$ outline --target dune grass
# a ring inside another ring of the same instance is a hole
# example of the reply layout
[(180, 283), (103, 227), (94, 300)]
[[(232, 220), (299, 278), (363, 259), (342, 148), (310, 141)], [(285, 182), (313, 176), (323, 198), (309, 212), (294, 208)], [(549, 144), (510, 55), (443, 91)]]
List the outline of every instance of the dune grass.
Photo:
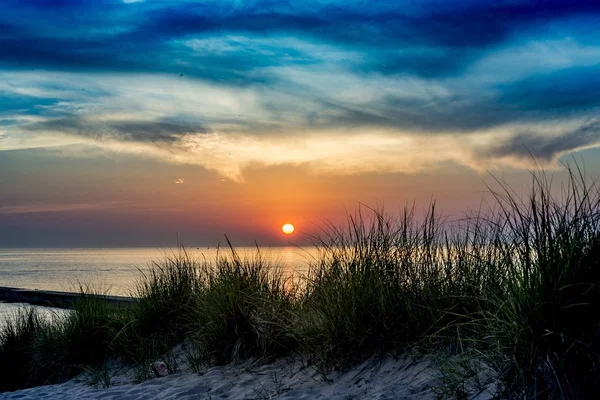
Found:
[(122, 311), (96, 297), (89, 296), (89, 292), (83, 291), (81, 299), (74, 304), (73, 311), (67, 316), (52, 323), (45, 324), (44, 328), (37, 334), (34, 349), (34, 377), (43, 378), (44, 383), (62, 381), (72, 377), (84, 371), (88, 368), (100, 366), (107, 358), (112, 357), (111, 346), (114, 338), (126, 323), (126, 317)]
[(202, 289), (198, 296), (194, 315), (196, 323), (193, 339), (204, 360), (221, 364), (253, 357), (262, 358), (269, 358), (286, 354), (295, 349), (296, 345), (290, 326), (295, 321), (294, 306), (294, 293), (287, 291), (280, 266), (267, 261), (258, 250), (253, 258), (243, 259), (231, 248), (231, 256), (219, 256), (214, 267), (204, 266), (202, 274)]
[(52, 383), (66, 380), (84, 371), (88, 368), (96, 366), (111, 356), (110, 346), (117, 333), (125, 323), (124, 315), (101, 300), (82, 290), (81, 299), (75, 303), (73, 311), (65, 316), (42, 317), (34, 308), (23, 309), (16, 314), (13, 319), (8, 320), (6, 328), (0, 332), (0, 388), (4, 391)]
[(436, 253), (439, 249), (433, 232), (437, 228), (432, 213), (421, 226), (415, 226), (411, 213), (406, 211), (402, 219), (396, 221), (374, 211), (372, 221), (367, 221), (360, 211), (357, 215), (350, 217), (347, 230), (340, 230), (330, 227), (322, 236), (315, 238), (323, 253), (311, 266), (306, 290), (301, 300), (300, 337), (307, 352), (325, 366), (342, 367), (357, 362), (377, 352), (400, 350), (404, 346), (423, 337), (437, 319), (441, 317), (438, 305), (431, 303), (425, 304), (426, 299), (440, 300), (444, 289), (436, 267), (432, 263), (437, 261)]
[(38, 314), (32, 309), (22, 309), (11, 319), (7, 320), (6, 326), (0, 333), (0, 391), (11, 391), (37, 384), (30, 375), (30, 372), (36, 367), (32, 356), (35, 339), (39, 332), (45, 327)]
[(117, 352), (125, 362), (141, 365), (146, 365), (170, 351), (172, 347), (182, 342), (192, 329), (194, 310), (201, 284), (199, 273), (200, 262), (189, 255), (184, 248), (180, 248), (178, 253), (166, 255), (162, 262), (153, 262), (150, 271), (146, 274), (142, 274), (136, 289), (136, 299), (133, 305), (127, 312), (127, 323), (115, 339), (113, 347), (119, 348)]
[[(534, 172), (530, 191), (524, 198), (499, 181), (501, 190), (491, 191), (495, 204), (488, 211), (471, 213), (461, 220), (450, 221), (439, 216), (433, 203), (422, 217), (408, 208), (397, 218), (363, 207), (349, 218), (345, 227), (328, 226), (314, 239), (321, 253), (309, 266), (309, 274), (296, 286), (284, 279), (283, 266), (267, 261), (257, 248), (256, 256), (243, 260), (231, 246), (212, 261), (193, 259), (184, 249), (156, 264), (138, 285), (138, 300), (128, 309), (114, 309), (84, 296), (71, 315), (61, 321), (44, 322), (32, 311), (20, 313), (0, 335), (0, 385), (2, 391), (62, 381), (81, 371), (115, 359), (142, 367), (168, 353), (175, 346), (183, 343), (188, 351), (188, 362), (195, 366), (234, 362), (250, 358), (271, 359), (292, 353), (318, 364), (324, 371), (351, 366), (367, 358), (383, 354), (398, 354), (417, 347), (424, 352), (446, 352), (463, 358), (465, 365), (474, 365), (468, 357), (493, 368), (509, 398), (592, 398), (600, 387), (600, 191), (578, 168), (569, 171), (569, 179), (559, 192), (547, 173)], [(5, 366), (17, 364), (25, 366), (17, 371)], [(464, 386), (457, 380), (447, 387), (459, 388)]]
[(501, 193), (494, 193), (499, 207), (499, 217), (495, 222), (499, 239), (496, 246), (503, 255), (501, 259), (506, 279), (501, 291), (489, 294), (485, 299), (490, 305), (481, 327), (491, 334), (508, 363), (506, 381), (529, 397), (576, 398), (591, 398), (600, 386), (600, 190), (594, 183), (587, 183), (581, 169), (569, 170), (570, 178), (557, 199), (551, 191), (552, 186), (549, 175), (536, 174), (529, 197), (519, 197), (505, 184)]

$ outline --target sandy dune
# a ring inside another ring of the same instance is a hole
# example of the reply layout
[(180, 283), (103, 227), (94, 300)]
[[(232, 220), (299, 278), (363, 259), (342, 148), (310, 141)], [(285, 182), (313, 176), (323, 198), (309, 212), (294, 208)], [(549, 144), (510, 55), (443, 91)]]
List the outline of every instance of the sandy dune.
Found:
[[(138, 384), (132, 384), (130, 375), (125, 374), (113, 377), (113, 385), (108, 388), (94, 388), (87, 384), (88, 378), (81, 376), (63, 384), (38, 387), (20, 391), (0, 394), (0, 399), (70, 399), (74, 400), (95, 399), (311, 399), (435, 399), (436, 395), (430, 387), (436, 383), (436, 370), (430, 361), (415, 361), (409, 358), (397, 360), (388, 358), (380, 361), (371, 360), (344, 373), (332, 373), (325, 379), (314, 369), (294, 360), (283, 360), (265, 365), (253, 365), (249, 363), (208, 368), (200, 375), (185, 369), (162, 378), (150, 379)], [(473, 394), (472, 398), (479, 400), (492, 398), (489, 392), (484, 391)], [(487, 390), (494, 388), (492, 383)]]

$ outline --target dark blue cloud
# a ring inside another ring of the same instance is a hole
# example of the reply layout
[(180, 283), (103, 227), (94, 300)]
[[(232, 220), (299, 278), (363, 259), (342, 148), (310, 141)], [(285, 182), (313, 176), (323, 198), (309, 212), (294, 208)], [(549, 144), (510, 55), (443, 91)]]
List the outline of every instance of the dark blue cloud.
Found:
[(401, 45), (427, 44), (437, 46), (460, 47), (480, 47), (496, 43), (515, 30), (523, 28), (527, 24), (539, 24), (554, 19), (600, 12), (600, 5), (595, 2), (562, 0), (538, 1), (458, 1), (425, 1), (417, 5), (410, 1), (380, 2), (386, 4), (358, 2), (322, 3), (317, 1), (307, 2), (287, 2), (251, 1), (237, 7), (231, 7), (231, 3), (190, 2), (175, 8), (149, 10), (144, 15), (146, 22), (138, 27), (138, 31), (151, 34), (180, 36), (210, 31), (266, 33), (271, 32), (290, 32), (313, 35), (322, 39), (345, 42), (352, 44)]
[(128, 46), (122, 43), (113, 43), (102, 40), (87, 40), (64, 38), (30, 38), (22, 37), (18, 38), (0, 39), (0, 47), (7, 57), (2, 60), (5, 65), (12, 68), (27, 68), (70, 70), (107, 71), (113, 70), (126, 71), (139, 71), (150, 70), (147, 61), (141, 60), (138, 54), (127, 53)]
[(560, 114), (571, 111), (575, 112), (589, 110), (600, 106), (600, 59), (595, 66), (566, 68), (554, 72), (537, 74), (501, 88), (503, 95), (498, 100), (499, 104), (519, 110), (524, 113), (531, 113), (535, 116)]
[(38, 115), (42, 113), (43, 107), (52, 105), (56, 102), (54, 99), (44, 98), (35, 98), (30, 96), (18, 95), (11, 93), (4, 92), (0, 90), (0, 118), (13, 116), (21, 114), (34, 115)]
[[(589, 2), (567, 1), (478, 2), (468, 1), (429, 1), (417, 6), (407, 1), (387, 2), (383, 5), (360, 2), (335, 3), (254, 1), (243, 3), (224, 1), (170, 2), (149, 0), (143, 3), (126, 4), (116, 1), (63, 1), (9, 2), (4, 5), (4, 21), (0, 21), (0, 49), (3, 55), (1, 64), (20, 67), (97, 69), (104, 70), (152, 70), (165, 72), (174, 70), (173, 57), (187, 60), (186, 49), (173, 53), (166, 42), (192, 36), (238, 34), (257, 36), (287, 35), (336, 44), (363, 52), (368, 56), (362, 69), (386, 73), (409, 73), (426, 76), (446, 75), (459, 72), (488, 48), (504, 40), (515, 32), (521, 32), (554, 19), (600, 13), (600, 6)], [(242, 53), (240, 65), (259, 65), (281, 62), (279, 55), (263, 56), (262, 60), (244, 58)], [(385, 49), (414, 49), (406, 56), (392, 56)], [(188, 73), (211, 77), (210, 71), (189, 66)], [(426, 47), (436, 49), (435, 55), (425, 51)]]

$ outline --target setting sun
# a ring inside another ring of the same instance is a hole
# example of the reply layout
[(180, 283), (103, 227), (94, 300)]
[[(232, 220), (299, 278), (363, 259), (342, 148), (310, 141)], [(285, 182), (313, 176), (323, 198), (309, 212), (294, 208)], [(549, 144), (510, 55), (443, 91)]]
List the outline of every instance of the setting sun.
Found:
[(288, 223), (287, 223), (283, 225), (281, 229), (283, 230), (281, 231), (287, 235), (289, 235), (293, 233), (295, 229), (293, 225)]

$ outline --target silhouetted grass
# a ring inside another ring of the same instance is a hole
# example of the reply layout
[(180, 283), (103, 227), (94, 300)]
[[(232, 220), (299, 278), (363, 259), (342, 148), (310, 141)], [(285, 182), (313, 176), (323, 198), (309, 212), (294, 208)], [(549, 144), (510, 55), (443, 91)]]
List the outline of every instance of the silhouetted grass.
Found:
[(67, 315), (55, 316), (49, 319), (40, 315), (32, 308), (19, 311), (13, 318), (8, 320), (6, 328), (0, 332), (0, 389), (9, 390), (58, 382), (72, 377), (85, 370), (85, 367), (99, 365), (111, 356), (110, 347), (112, 341), (125, 322), (122, 312), (113, 308), (107, 303), (82, 291), (82, 297), (74, 305), (73, 311)]
[(345, 367), (378, 353), (403, 351), (407, 346), (419, 345), (430, 350), (447, 349), (457, 353), (469, 349), (496, 368), (507, 392), (527, 398), (592, 398), (600, 387), (600, 194), (595, 184), (588, 181), (579, 169), (569, 170), (569, 179), (559, 192), (545, 172), (534, 172), (530, 192), (524, 197), (517, 196), (507, 185), (501, 184), (502, 192), (492, 191), (496, 204), (491, 211), (473, 214), (460, 221), (448, 222), (437, 218), (434, 205), (418, 224), (409, 209), (396, 221), (375, 210), (367, 220), (360, 211), (349, 219), (346, 231), (331, 226), (316, 241), (324, 253), (313, 265), (306, 292), (301, 300), (300, 337), (305, 354), (328, 367)]
[(553, 187), (549, 175), (535, 174), (531, 191), (527, 197), (519, 197), (506, 185), (502, 185), (504, 192), (494, 194), (498, 204), (500, 225), (496, 221), (498, 240), (497, 248), (502, 252), (503, 269), (508, 277), (500, 292), (491, 293), (486, 300), (490, 301), (492, 311), (485, 314), (483, 327), (494, 340), (505, 359), (506, 380), (511, 391), (521, 390), (527, 397), (574, 398), (594, 398), (600, 386), (600, 193), (596, 184), (587, 182), (582, 170), (569, 170), (569, 179), (558, 196), (552, 193)]
[(201, 282), (199, 274), (202, 262), (191, 257), (182, 246), (178, 252), (166, 256), (162, 262), (152, 262), (150, 271), (142, 276), (137, 285), (135, 304), (128, 310), (128, 322), (116, 339), (114, 345), (119, 347), (118, 352), (124, 361), (139, 364), (146, 364), (165, 354), (174, 346), (182, 342), (192, 329), (194, 309), (201, 286)]
[(219, 256), (214, 267), (205, 266), (202, 271), (202, 289), (198, 297), (195, 312), (196, 330), (193, 338), (199, 351), (198, 355), (207, 360), (221, 364), (251, 357), (266, 358), (289, 353), (296, 345), (289, 325), (296, 319), (293, 313), (294, 305), (294, 296), (287, 289), (279, 266), (266, 261), (259, 250), (253, 258), (242, 259), (232, 247), (229, 256)]
[(92, 296), (87, 290), (82, 290), (82, 296), (74, 305), (73, 311), (67, 316), (49, 324), (37, 334), (35, 343), (34, 368), (35, 375), (46, 383), (62, 381), (78, 374), (90, 367), (96, 367), (102, 364), (110, 357), (115, 355), (111, 351), (111, 345), (118, 332), (122, 330), (127, 321), (124, 311), (115, 307), (98, 297)]
[(315, 356), (326, 367), (344, 367), (376, 354), (387, 352), (397, 353), (415, 344), (441, 346), (455, 343), (458, 329), (465, 330), (473, 323), (472, 314), (480, 311), (482, 300), (491, 288), (498, 289), (500, 278), (494, 263), (496, 255), (477, 223), (464, 223), (460, 232), (437, 216), (434, 203), (418, 223), (413, 209), (405, 209), (400, 218), (395, 219), (375, 210), (368, 210), (368, 218), (364, 214), (364, 207), (350, 218), (345, 231), (331, 226), (315, 240), (323, 253), (312, 266), (305, 293), (302, 299), (301, 338), (307, 352)]
[[(465, 366), (478, 365), (463, 357), (474, 357), (495, 369), (509, 396), (527, 398), (592, 398), (600, 386), (600, 192), (579, 169), (569, 170), (569, 180), (559, 193), (544, 172), (534, 172), (530, 192), (522, 198), (500, 181), (501, 191), (491, 191), (496, 204), (488, 211), (475, 212), (456, 222), (440, 218), (433, 203), (423, 217), (408, 208), (397, 218), (363, 207), (348, 219), (347, 227), (327, 226), (315, 240), (321, 254), (310, 264), (309, 273), (295, 288), (283, 279), (282, 267), (268, 262), (257, 249), (256, 256), (243, 259), (232, 249), (212, 262), (192, 259), (183, 249), (154, 265), (138, 284), (138, 298), (129, 309), (113, 309), (95, 298), (84, 297), (69, 317), (45, 323), (32, 311), (20, 313), (0, 335), (0, 389), (7, 390), (64, 380), (87, 368), (104, 365), (111, 358), (143, 366), (169, 352), (176, 345), (184, 343), (189, 352), (188, 359), (195, 367), (204, 364), (220, 364), (251, 358), (266, 359), (293, 353), (316, 362), (324, 369), (348, 367), (364, 359), (385, 353), (398, 354), (410, 348), (462, 355)], [(456, 376), (447, 386), (454, 392), (465, 387)], [(465, 368), (445, 368), (445, 372), (460, 371)], [(17, 364), (24, 367), (15, 371), (8, 366)]]
[(38, 333), (46, 327), (35, 310), (30, 308), (21, 310), (11, 319), (8, 320), (4, 329), (0, 331), (0, 391), (11, 391), (37, 384), (32, 380), (31, 372), (35, 366), (33, 356), (35, 339)]

